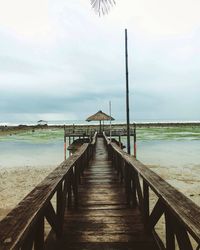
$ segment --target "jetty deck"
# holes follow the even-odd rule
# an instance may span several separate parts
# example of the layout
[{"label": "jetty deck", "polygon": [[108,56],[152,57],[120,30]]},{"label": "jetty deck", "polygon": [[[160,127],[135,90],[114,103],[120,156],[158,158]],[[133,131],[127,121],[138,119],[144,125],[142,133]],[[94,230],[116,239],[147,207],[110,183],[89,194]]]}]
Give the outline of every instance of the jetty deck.
[{"label": "jetty deck", "polygon": [[[177,190],[146,166],[127,153],[115,143],[109,140],[104,132],[103,136],[95,133],[92,140],[88,143],[84,143],[77,151],[66,159],[22,200],[0,223],[0,250],[16,249],[23,250],[42,250],[63,249],[74,250],[78,249],[85,250],[133,250],[153,249],[168,250],[200,250],[200,208],[183,194]],[[162,220],[162,235],[158,233],[157,226]],[[45,231],[48,226],[50,232]]]},{"label": "jetty deck", "polygon": [[86,249],[103,250],[118,249],[123,250],[128,249],[149,250],[158,249],[153,239],[145,230],[141,214],[138,207],[131,208],[127,203],[124,187],[115,169],[113,168],[112,163],[108,158],[108,152],[103,138],[98,138],[93,158],[87,168],[85,169],[84,174],[81,178],[81,183],[78,188],[78,203],[76,209],[72,208],[65,213],[65,216],[62,237],[58,240],[56,242],[51,234],[47,241],[47,249]]}]

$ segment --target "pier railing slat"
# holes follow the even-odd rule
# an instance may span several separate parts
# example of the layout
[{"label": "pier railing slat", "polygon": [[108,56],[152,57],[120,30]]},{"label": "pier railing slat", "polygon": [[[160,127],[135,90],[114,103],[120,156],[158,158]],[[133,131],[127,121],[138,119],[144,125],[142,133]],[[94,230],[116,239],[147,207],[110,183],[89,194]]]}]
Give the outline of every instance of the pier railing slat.
[{"label": "pier railing slat", "polygon": [[[151,232],[155,231],[155,226],[163,214],[165,215],[166,233],[166,244],[165,249],[170,250],[174,250],[174,241],[176,237],[180,249],[193,249],[189,237],[190,234],[199,246],[200,244],[200,208],[192,201],[164,180],[157,174],[132,156],[128,154],[115,143],[111,142],[104,133],[105,140],[108,146],[109,153],[115,165],[117,165],[117,169],[121,168],[121,173],[122,171],[126,174],[124,179],[126,190],[127,202],[135,206],[135,199],[143,215],[145,225]],[[154,193],[159,198],[151,214],[149,206],[150,201],[149,194],[149,187]],[[143,185],[143,189],[141,185],[139,178],[142,179]],[[163,242],[161,246],[165,245]],[[179,239],[184,238],[182,241]]]}]

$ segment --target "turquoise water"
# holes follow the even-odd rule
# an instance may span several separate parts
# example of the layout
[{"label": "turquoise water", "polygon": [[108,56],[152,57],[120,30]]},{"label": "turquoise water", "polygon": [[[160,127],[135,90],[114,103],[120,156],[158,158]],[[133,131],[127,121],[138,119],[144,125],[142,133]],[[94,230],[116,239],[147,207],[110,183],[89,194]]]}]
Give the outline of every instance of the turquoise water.
[{"label": "turquoise water", "polygon": [[[137,158],[144,163],[149,165],[164,166],[175,166],[179,167],[194,166],[200,166],[200,156],[199,152],[200,146],[200,127],[187,127],[183,128],[179,127],[170,128],[145,128],[137,129]],[[42,130],[31,131],[5,136],[0,136],[0,168],[8,167],[29,166],[34,166],[36,167],[57,165],[62,162],[64,157],[63,146],[63,129],[52,129]],[[124,136],[122,140],[126,146],[126,139]],[[131,137],[131,145],[133,145],[133,140]]]},{"label": "turquoise water", "polygon": [[0,136],[0,168],[5,167],[13,167],[34,166],[36,167],[57,165],[62,162],[64,157],[63,148],[63,130],[59,129],[49,129],[47,130],[37,130],[34,132],[30,131],[4,136]]},{"label": "turquoise water", "polygon": [[[169,128],[143,128],[137,129],[137,158],[144,163],[148,165],[165,166],[170,166],[185,167],[191,165],[200,165],[200,153],[199,155],[200,147],[200,127],[171,127]],[[126,137],[122,138],[122,142],[126,145]],[[131,137],[131,146],[133,146],[133,139]],[[132,154],[133,152],[133,147],[132,148]]]}]

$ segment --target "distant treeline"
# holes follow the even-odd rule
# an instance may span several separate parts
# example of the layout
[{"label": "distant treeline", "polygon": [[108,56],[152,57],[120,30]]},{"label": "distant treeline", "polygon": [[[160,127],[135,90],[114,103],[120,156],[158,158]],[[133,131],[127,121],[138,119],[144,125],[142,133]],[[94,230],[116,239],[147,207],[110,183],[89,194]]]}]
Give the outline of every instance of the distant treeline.
[{"label": "distant treeline", "polygon": [[[133,128],[134,128],[135,125],[138,128],[140,128],[145,127],[143,128],[152,127],[193,127],[200,126],[200,122],[144,122],[142,123],[130,123],[130,127]],[[46,125],[28,125],[8,126],[0,126],[0,130],[2,131],[11,130],[23,130],[36,129],[55,128],[64,128],[64,127],[64,125],[50,125],[44,124]],[[99,127],[99,125],[89,124],[75,125],[77,124],[67,124],[65,127],[68,128],[92,128],[94,129]],[[126,129],[126,123],[121,123],[117,124],[113,123],[112,126],[113,128],[117,128]],[[107,128],[110,126],[110,124],[105,124],[101,126]]]}]

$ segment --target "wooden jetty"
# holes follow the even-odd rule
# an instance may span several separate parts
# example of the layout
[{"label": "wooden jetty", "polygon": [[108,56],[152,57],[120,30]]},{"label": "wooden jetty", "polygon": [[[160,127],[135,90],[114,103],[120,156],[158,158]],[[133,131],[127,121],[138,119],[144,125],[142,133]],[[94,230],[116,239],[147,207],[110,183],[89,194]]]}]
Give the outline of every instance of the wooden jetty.
[{"label": "wooden jetty", "polygon": [[[0,249],[4,250],[11,249],[34,250],[51,249],[77,249],[92,250],[100,249],[104,250],[161,249],[173,250],[177,249],[186,250],[199,249],[200,241],[200,208],[189,199],[166,182],[159,176],[133,157],[124,152],[117,144],[109,141],[105,134],[99,136],[95,133],[91,142],[83,144],[76,152],[63,162],[14,208],[0,223]],[[164,238],[158,234],[156,226],[161,218],[163,221],[163,230]],[[45,235],[45,227],[48,223],[51,229],[49,234]]]}]

